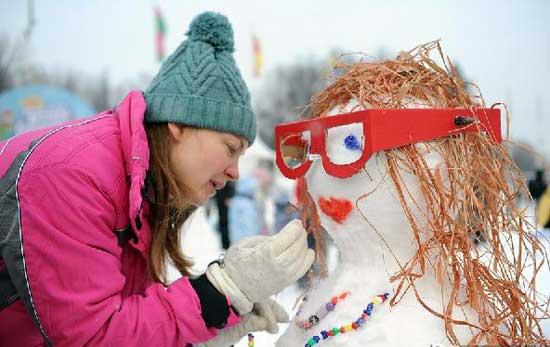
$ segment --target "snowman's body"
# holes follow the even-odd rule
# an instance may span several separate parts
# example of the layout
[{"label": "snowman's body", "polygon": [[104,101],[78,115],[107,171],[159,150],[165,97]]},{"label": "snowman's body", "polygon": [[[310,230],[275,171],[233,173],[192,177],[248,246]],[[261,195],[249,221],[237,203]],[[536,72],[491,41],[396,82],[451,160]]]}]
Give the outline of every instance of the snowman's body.
[{"label": "snowman's body", "polygon": [[[328,232],[339,252],[339,263],[329,277],[314,281],[301,307],[299,316],[295,317],[286,331],[277,342],[277,346],[304,346],[313,335],[321,336],[320,332],[356,321],[373,297],[387,292],[393,297],[398,283],[390,281],[390,277],[400,270],[399,261],[402,265],[414,256],[417,249],[410,224],[399,201],[393,182],[387,174],[385,156],[383,152],[372,156],[367,163],[364,170],[346,179],[340,179],[326,174],[319,160],[313,163],[306,176],[310,194],[317,205],[322,225]],[[375,306],[370,317],[357,329],[320,341],[319,346],[450,346],[443,320],[431,313],[418,302],[416,294],[433,310],[443,313],[449,294],[448,282],[437,280],[432,266],[427,266],[425,275],[415,282],[416,292],[411,287],[396,305],[390,307],[390,300]],[[361,138],[361,129],[358,123],[332,130],[327,137],[327,152],[333,162],[345,162],[357,155],[343,145],[343,140],[351,134]],[[317,204],[320,198],[332,198],[351,202],[352,210],[340,224],[322,211]],[[322,318],[317,325],[308,330],[298,327],[297,321],[307,320],[334,296],[344,292],[351,292],[347,298],[337,303],[335,309]],[[418,204],[414,210],[418,221],[425,222],[423,200],[417,179],[414,175],[402,172],[404,182],[411,195]],[[445,178],[443,162],[440,156],[423,143],[416,145],[424,152],[423,156],[431,168],[438,169]],[[453,311],[453,319],[464,321],[476,321],[477,317],[466,305]],[[454,332],[461,343],[468,344],[475,332],[466,326],[454,326]],[[351,104],[332,113],[343,113],[355,107]],[[364,193],[370,193],[367,198],[359,199]]]}]

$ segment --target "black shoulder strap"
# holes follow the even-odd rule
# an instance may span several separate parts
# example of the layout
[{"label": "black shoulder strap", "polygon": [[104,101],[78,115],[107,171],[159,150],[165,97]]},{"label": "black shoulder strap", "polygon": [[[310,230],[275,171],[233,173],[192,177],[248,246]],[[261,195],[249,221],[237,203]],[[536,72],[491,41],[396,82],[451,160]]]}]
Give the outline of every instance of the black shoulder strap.
[{"label": "black shoulder strap", "polygon": [[7,307],[17,300],[19,297],[15,288],[12,283],[6,266],[0,272],[0,310],[1,310]]}]

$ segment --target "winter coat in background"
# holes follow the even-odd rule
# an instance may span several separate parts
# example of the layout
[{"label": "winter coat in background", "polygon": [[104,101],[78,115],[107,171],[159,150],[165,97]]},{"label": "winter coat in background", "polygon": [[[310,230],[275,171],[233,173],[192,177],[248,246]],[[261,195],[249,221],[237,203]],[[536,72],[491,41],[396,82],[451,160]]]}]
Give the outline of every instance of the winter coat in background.
[{"label": "winter coat in background", "polygon": [[257,192],[259,188],[259,183],[257,177],[245,177],[236,182],[235,194],[229,206],[229,227],[231,242],[232,244],[245,237],[259,235],[263,224],[263,217],[259,203],[256,197]]},{"label": "winter coat in background", "polygon": [[275,207],[274,211],[275,215],[274,233],[277,233],[287,224],[294,219],[299,218],[299,213],[289,202],[290,194],[285,190],[279,187],[275,193],[275,201],[274,199]]}]

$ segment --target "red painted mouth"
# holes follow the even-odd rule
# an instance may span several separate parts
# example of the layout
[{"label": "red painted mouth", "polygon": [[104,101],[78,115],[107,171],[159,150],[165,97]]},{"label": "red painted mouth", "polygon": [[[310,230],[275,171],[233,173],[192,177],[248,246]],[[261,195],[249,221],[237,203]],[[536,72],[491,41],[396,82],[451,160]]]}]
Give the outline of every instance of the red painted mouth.
[{"label": "red painted mouth", "polygon": [[352,204],[349,200],[345,199],[340,199],[329,197],[328,199],[321,197],[318,200],[318,204],[324,214],[325,214],[338,223],[342,223],[348,216],[352,209]]}]

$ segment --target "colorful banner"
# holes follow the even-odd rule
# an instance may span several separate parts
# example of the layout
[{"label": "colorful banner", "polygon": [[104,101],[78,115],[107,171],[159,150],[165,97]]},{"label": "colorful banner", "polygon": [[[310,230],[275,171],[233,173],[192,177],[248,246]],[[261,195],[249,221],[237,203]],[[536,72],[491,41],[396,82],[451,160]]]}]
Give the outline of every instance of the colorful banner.
[{"label": "colorful banner", "polygon": [[24,132],[49,126],[74,119],[92,115],[95,113],[94,109],[79,97],[63,89],[48,86],[38,85],[30,85],[12,89],[0,94],[0,140],[5,139],[17,134]]},{"label": "colorful banner", "polygon": [[253,57],[253,76],[256,77],[260,77],[263,69],[263,57],[260,43],[259,39],[257,35],[253,35],[252,39]]},{"label": "colorful banner", "polygon": [[165,56],[164,40],[166,32],[166,23],[161,11],[159,7],[154,8],[155,15],[156,29],[156,51],[158,62],[162,62]]}]

